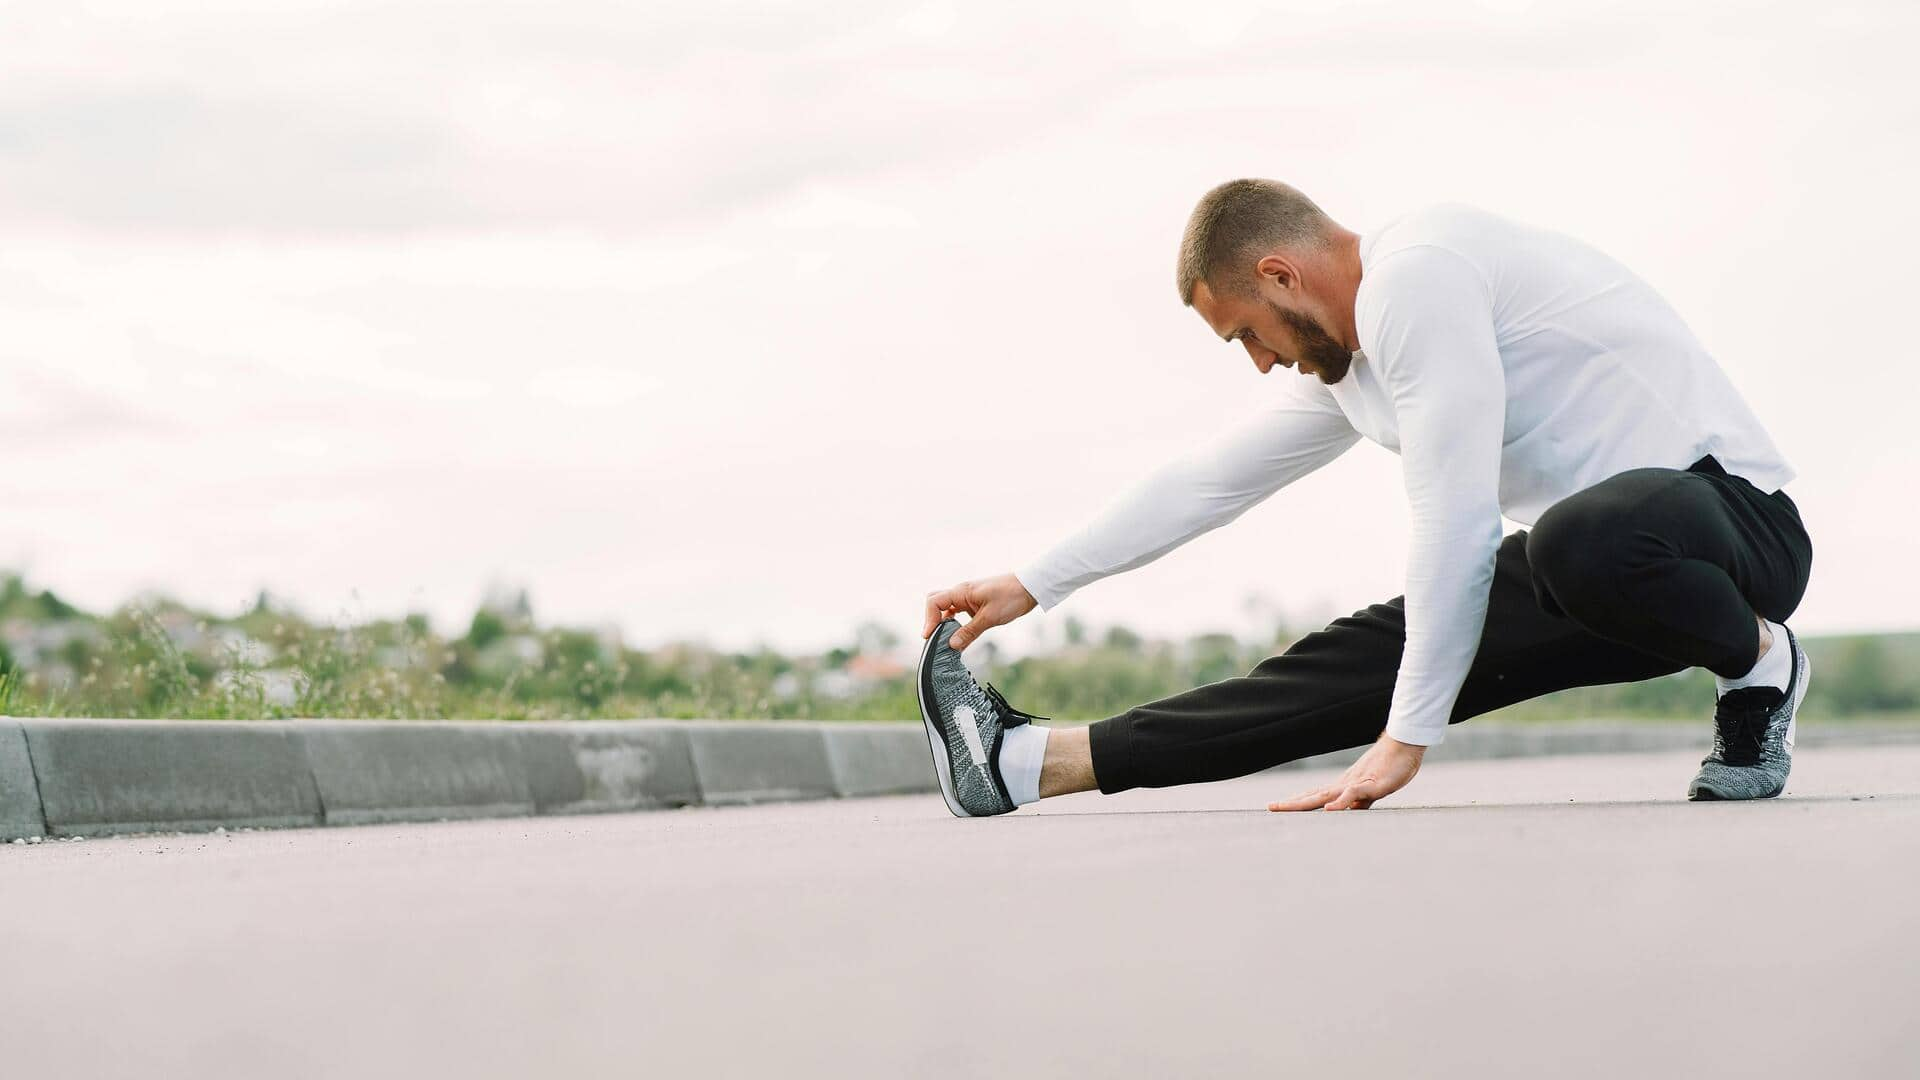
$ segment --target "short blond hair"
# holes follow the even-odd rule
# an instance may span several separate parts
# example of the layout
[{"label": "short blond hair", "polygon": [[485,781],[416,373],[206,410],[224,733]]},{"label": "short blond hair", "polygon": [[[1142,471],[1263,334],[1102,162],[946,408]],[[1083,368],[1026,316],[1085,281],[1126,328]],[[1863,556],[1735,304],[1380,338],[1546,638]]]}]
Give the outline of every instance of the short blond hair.
[{"label": "short blond hair", "polygon": [[[1270,179],[1249,178],[1226,181],[1207,192],[1193,210],[1183,235],[1178,257],[1177,284],[1182,303],[1191,306],[1195,289],[1204,280],[1215,293],[1220,291],[1219,271],[1257,251],[1263,252],[1282,247],[1321,247],[1330,240],[1333,222],[1313,201],[1290,185]],[[1226,292],[1243,292],[1251,287],[1251,281],[1228,281]]]}]

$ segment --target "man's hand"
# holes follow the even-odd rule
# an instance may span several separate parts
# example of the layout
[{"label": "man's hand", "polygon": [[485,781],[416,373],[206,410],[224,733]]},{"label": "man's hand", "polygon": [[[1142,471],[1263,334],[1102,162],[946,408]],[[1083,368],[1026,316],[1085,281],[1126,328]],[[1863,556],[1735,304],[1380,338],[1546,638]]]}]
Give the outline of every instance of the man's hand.
[{"label": "man's hand", "polygon": [[947,589],[929,593],[927,597],[922,637],[927,638],[942,620],[958,612],[967,612],[971,617],[950,639],[951,648],[962,650],[988,628],[1009,622],[1032,610],[1038,603],[1012,572],[976,581],[968,581]]},{"label": "man's hand", "polygon": [[1320,808],[1329,810],[1366,809],[1376,801],[1404,787],[1418,771],[1427,747],[1400,742],[1383,734],[1335,783],[1269,805],[1270,811],[1310,810]]}]

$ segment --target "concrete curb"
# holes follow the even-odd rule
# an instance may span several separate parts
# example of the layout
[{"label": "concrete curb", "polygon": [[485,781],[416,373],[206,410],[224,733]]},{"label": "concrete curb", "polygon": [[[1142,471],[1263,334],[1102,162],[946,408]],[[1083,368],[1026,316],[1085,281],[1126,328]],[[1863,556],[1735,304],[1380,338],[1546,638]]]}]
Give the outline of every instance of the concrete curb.
[{"label": "concrete curb", "polygon": [[[0,841],[134,832],[354,824],[458,818],[600,813],[672,807],[934,792],[937,786],[920,724],[645,720],[531,724],[301,720],[273,722],[0,719]],[[1430,758],[1435,761],[1569,754],[1707,750],[1710,726],[1623,722],[1501,724],[1456,725]],[[1800,730],[1797,746],[1920,743],[1920,726],[1841,723]],[[1296,761],[1280,768],[1339,767],[1360,755],[1357,749]]]},{"label": "concrete curb", "polygon": [[321,806],[302,739],[290,725],[214,721],[189,723],[110,720],[21,720],[38,785],[48,835],[90,836],[149,831],[197,831],[223,827],[283,827],[321,824]]},{"label": "concrete curb", "polygon": [[518,728],[529,786],[537,815],[615,812],[693,805],[701,800],[686,726],[669,721],[606,721],[548,725],[529,725]]},{"label": "concrete curb", "polygon": [[[833,797],[836,791],[824,725],[803,723],[689,722],[687,728],[692,757],[704,804],[727,805]],[[933,783],[932,766],[929,760],[927,782]]]},{"label": "concrete curb", "polygon": [[498,724],[448,724],[335,721],[297,724],[328,824],[364,824],[466,818],[530,816],[536,811],[517,730]]},{"label": "concrete curb", "polygon": [[34,774],[25,734],[18,721],[0,718],[0,839],[35,838],[45,835],[45,825],[37,780]]},{"label": "concrete curb", "polygon": [[841,798],[938,791],[924,728],[920,724],[848,723],[829,726],[824,733],[834,790]]}]

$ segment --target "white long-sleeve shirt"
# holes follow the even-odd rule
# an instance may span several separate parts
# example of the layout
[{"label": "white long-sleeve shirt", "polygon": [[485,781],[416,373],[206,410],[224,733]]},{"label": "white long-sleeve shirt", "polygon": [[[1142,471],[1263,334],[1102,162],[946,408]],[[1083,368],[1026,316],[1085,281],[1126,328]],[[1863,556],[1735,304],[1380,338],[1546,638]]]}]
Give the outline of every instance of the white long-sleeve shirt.
[{"label": "white long-sleeve shirt", "polygon": [[1412,211],[1359,238],[1362,275],[1354,306],[1360,347],[1345,378],[1335,384],[1283,370],[1271,405],[1211,443],[1145,478],[1084,527],[1014,572],[1047,611],[1091,581],[1137,567],[1236,517],[1280,488],[1335,458],[1363,436],[1401,455],[1412,525],[1406,572],[1406,643],[1385,729],[1393,739],[1423,745],[1439,744],[1482,633],[1503,515],[1530,526],[1549,505],[1621,471],[1644,466],[1683,468],[1710,452],[1728,470],[1770,493],[1796,475],[1725,374],[1658,292],[1620,263],[1577,239],[1459,204],[1441,204]]}]

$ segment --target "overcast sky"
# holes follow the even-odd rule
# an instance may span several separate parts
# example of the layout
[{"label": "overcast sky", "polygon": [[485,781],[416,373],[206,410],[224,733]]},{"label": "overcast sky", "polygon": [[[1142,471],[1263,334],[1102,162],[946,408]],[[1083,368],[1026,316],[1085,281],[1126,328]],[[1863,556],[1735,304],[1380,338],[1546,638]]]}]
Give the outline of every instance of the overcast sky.
[{"label": "overcast sky", "polygon": [[[1920,377],[1912,338],[1920,165],[1920,10],[1908,3],[1306,3],[1205,12],[1193,3],[1007,4],[143,3],[0,4],[0,563],[96,609],[154,587],[219,610],[239,609],[263,586],[322,618],[426,611],[454,630],[493,580],[527,584],[543,621],[620,624],[630,641],[824,649],[871,617],[914,639],[926,591],[1017,566],[1078,527],[1146,473],[1255,409],[1290,371],[1263,377],[1175,299],[1171,268],[1180,226],[1199,193],[1232,175],[1281,177],[1360,232],[1427,201],[1463,200],[1596,242],[1661,288],[1727,369],[1802,476],[1792,484],[1817,553],[1801,631],[1918,627]],[[1407,517],[1396,457],[1367,442],[1218,531],[997,635],[1016,652],[1076,615],[1167,635],[1332,617],[1400,593]]]}]

